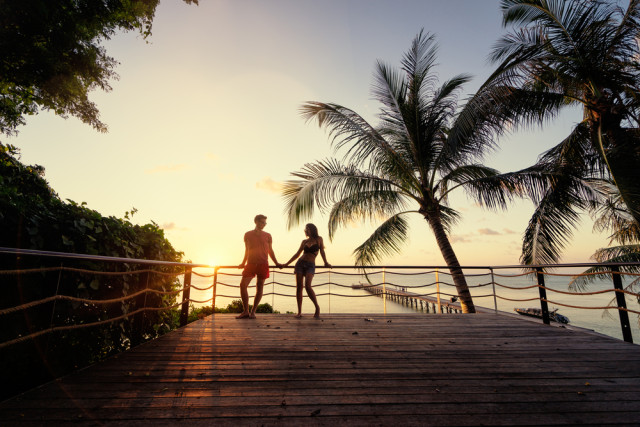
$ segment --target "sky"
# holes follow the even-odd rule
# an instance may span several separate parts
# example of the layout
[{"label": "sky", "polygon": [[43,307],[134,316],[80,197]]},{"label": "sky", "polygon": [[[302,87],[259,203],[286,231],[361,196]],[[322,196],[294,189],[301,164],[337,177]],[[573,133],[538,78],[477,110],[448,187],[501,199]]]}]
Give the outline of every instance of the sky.
[{"label": "sky", "polygon": [[[304,236],[303,223],[288,230],[280,186],[306,163],[334,156],[326,131],[300,118],[299,107],[306,101],[333,102],[352,108],[375,125],[379,107],[370,94],[377,59],[396,66],[420,29],[436,35],[439,51],[436,72],[441,82],[461,73],[471,73],[475,78],[464,87],[463,99],[474,92],[494,68],[487,58],[494,44],[507,30],[502,27],[498,0],[201,0],[199,7],[176,0],[163,0],[156,11],[152,36],[146,40],[136,33],[122,33],[103,43],[109,54],[120,62],[111,92],[93,91],[90,97],[97,105],[109,132],[101,134],[74,118],[64,119],[46,111],[29,118],[16,136],[4,140],[20,148],[23,163],[44,165],[47,180],[61,198],[82,202],[106,216],[121,216],[136,207],[133,223],[157,222],[175,248],[184,252],[186,260],[209,265],[235,265],[241,262],[244,249],[243,234],[254,227],[253,218],[258,213],[266,215],[277,260],[285,263],[296,251]],[[486,211],[460,193],[451,198],[451,206],[462,212],[462,221],[451,231],[451,241],[462,265],[518,265],[523,232],[534,208],[530,201],[515,202],[507,212]],[[568,111],[542,129],[517,130],[499,140],[499,150],[485,159],[486,164],[505,172],[530,166],[542,152],[559,142],[580,119],[580,111]],[[400,254],[385,258],[379,265],[441,265],[445,264],[426,221],[417,215],[411,221],[410,235]],[[325,238],[327,258],[333,265],[353,265],[352,253],[380,224],[356,223],[338,231],[332,242]],[[566,250],[562,262],[587,262],[594,250],[607,245],[607,235],[592,232],[592,220],[586,215]],[[317,212],[312,219],[323,237],[327,235],[327,216]]]}]

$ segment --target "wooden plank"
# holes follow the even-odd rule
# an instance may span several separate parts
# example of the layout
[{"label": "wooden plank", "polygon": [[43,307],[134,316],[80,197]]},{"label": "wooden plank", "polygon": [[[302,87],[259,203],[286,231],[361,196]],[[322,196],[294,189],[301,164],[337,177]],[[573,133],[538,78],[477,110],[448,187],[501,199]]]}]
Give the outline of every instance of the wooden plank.
[{"label": "wooden plank", "polygon": [[255,320],[237,320],[231,315],[214,315],[137,348],[0,404],[0,419],[25,425],[59,424],[168,425],[186,420],[191,425],[301,425],[377,425],[381,424],[432,425],[637,425],[640,420],[640,347],[569,327],[551,327],[509,316],[488,314],[466,315],[349,315],[325,315],[320,321],[308,317],[298,320],[286,315],[263,315]]}]

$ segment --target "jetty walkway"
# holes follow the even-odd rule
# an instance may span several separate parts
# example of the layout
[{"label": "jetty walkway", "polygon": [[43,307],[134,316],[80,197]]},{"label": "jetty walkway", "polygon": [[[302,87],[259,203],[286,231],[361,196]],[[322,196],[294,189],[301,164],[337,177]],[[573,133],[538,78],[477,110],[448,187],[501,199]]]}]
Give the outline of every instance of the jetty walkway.
[{"label": "jetty walkway", "polygon": [[[400,286],[394,285],[372,285],[358,284],[351,286],[355,289],[362,289],[368,292],[408,306],[414,307],[427,312],[436,313],[462,313],[462,309],[460,303],[446,297],[439,298],[425,295],[421,295],[411,292]],[[496,311],[480,307],[476,307],[477,312],[493,313]]]},{"label": "jetty walkway", "polygon": [[155,426],[196,425],[458,425],[638,425],[640,421],[640,346],[571,327],[552,327],[513,316],[485,313],[470,315],[396,314],[392,315],[330,314],[316,320],[309,316],[297,320],[291,315],[265,314],[254,320],[237,320],[233,315],[215,314],[103,362],[0,403],[1,425],[151,425]]}]

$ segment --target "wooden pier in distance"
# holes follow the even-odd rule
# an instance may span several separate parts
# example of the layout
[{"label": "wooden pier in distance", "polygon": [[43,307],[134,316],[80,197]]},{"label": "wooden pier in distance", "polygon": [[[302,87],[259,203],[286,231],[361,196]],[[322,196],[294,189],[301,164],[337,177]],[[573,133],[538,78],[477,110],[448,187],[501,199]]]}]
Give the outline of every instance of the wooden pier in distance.
[{"label": "wooden pier in distance", "polygon": [[[362,289],[375,295],[381,296],[385,295],[389,300],[411,306],[424,311],[434,313],[463,313],[459,302],[452,301],[447,297],[440,298],[439,302],[437,297],[429,296],[423,296],[406,290],[406,289],[396,285],[387,285],[384,287],[381,285],[370,285],[360,284],[351,286],[355,289]],[[476,311],[488,312],[489,310],[480,307],[476,307]]]},{"label": "wooden pier in distance", "polygon": [[351,426],[394,425],[466,426],[485,425],[638,425],[640,421],[640,346],[574,328],[547,326],[514,316],[487,313],[435,315],[417,314],[325,314],[318,320],[308,316],[296,320],[292,315],[264,314],[253,320],[237,320],[233,315],[215,314],[125,353],[0,403],[0,419],[5,426],[76,425],[134,426],[289,425],[347,425]]}]

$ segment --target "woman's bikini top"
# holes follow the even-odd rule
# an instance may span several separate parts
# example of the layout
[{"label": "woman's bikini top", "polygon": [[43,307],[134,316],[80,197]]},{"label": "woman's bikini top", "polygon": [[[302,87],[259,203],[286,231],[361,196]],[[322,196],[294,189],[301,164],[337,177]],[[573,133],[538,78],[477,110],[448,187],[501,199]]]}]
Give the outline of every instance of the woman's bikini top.
[{"label": "woman's bikini top", "polygon": [[310,246],[308,246],[304,245],[303,252],[303,253],[307,254],[310,253],[314,253],[318,252],[320,248],[318,244],[317,243]]}]

